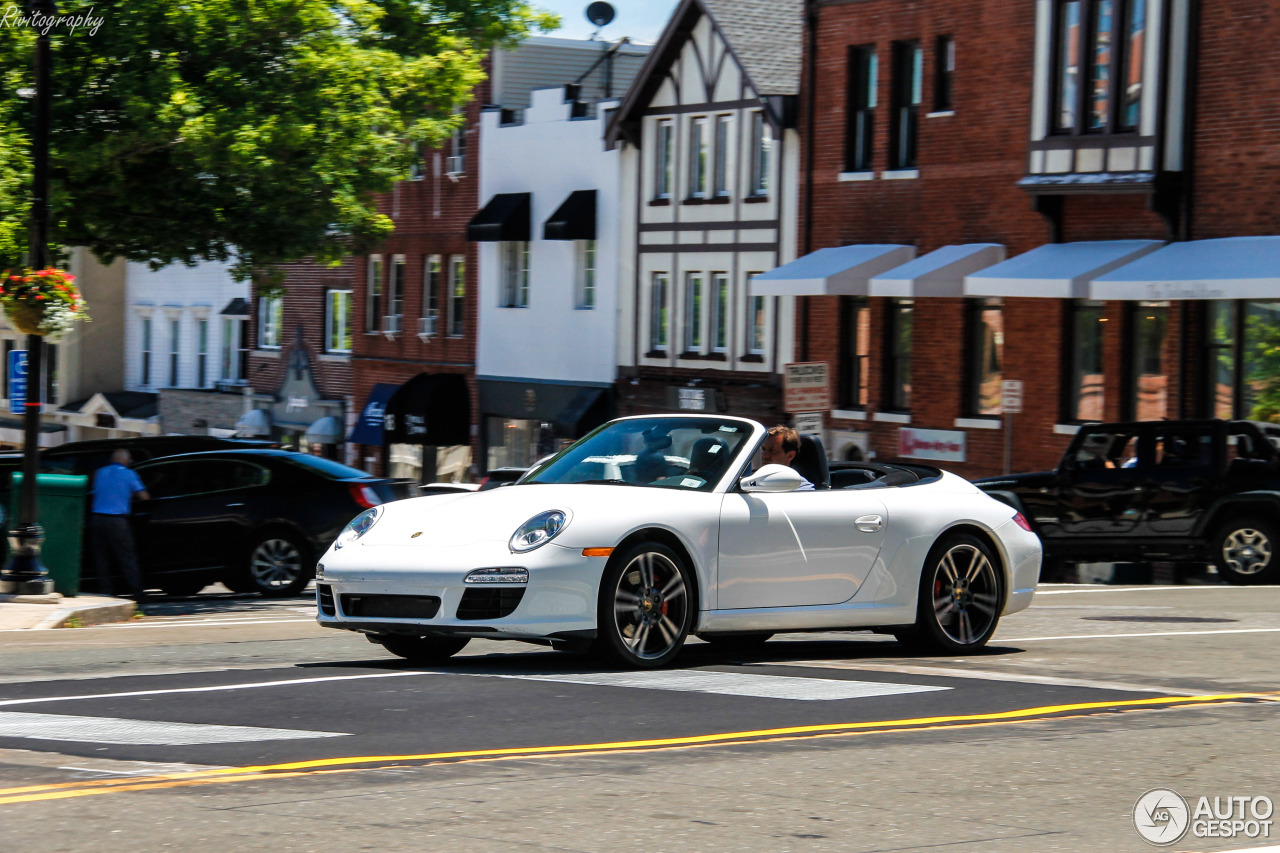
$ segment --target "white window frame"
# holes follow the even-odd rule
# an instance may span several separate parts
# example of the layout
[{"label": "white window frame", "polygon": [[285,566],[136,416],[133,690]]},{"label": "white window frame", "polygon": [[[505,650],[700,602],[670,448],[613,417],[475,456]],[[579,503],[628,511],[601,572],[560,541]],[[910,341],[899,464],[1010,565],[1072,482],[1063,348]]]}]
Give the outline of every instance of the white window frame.
[{"label": "white window frame", "polygon": [[438,331],[439,321],[439,299],[444,267],[441,255],[436,254],[425,256],[423,270],[423,286],[422,317],[434,319],[434,326]]},{"label": "white window frame", "polygon": [[180,387],[180,379],[181,359],[180,355],[181,333],[181,321],[179,317],[169,317],[169,330],[169,377],[168,387]]},{"label": "white window frame", "polygon": [[281,350],[281,339],[283,312],[283,297],[258,297],[258,348],[265,350]]},{"label": "white window frame", "polygon": [[376,333],[380,331],[381,325],[382,293],[382,255],[369,255],[366,276],[366,317],[365,328],[367,333]]},{"label": "white window frame", "polygon": [[711,196],[716,197],[727,197],[731,195],[730,179],[732,174],[732,161],[731,157],[733,133],[732,117],[728,114],[720,114],[715,117],[713,128],[714,152],[711,166],[712,176]]},{"label": "white window frame", "polygon": [[404,296],[407,267],[406,256],[402,254],[394,254],[392,258],[392,262],[388,284],[388,292],[387,305],[388,315],[398,318],[403,317]]},{"label": "white window frame", "polygon": [[684,353],[702,353],[706,342],[705,327],[706,316],[704,287],[705,281],[705,273],[698,271],[685,272],[683,332]]},{"label": "white window frame", "polygon": [[530,250],[528,241],[503,241],[498,244],[500,260],[501,280],[500,307],[509,308],[527,308],[529,303]]},{"label": "white window frame", "polygon": [[197,322],[197,341],[196,378],[195,387],[202,389],[208,387],[209,326],[209,320],[201,317]]},{"label": "white window frame", "polygon": [[672,194],[672,183],[674,160],[674,122],[670,119],[659,119],[656,124],[656,136],[654,168],[654,199],[669,199]]},{"label": "white window frame", "polygon": [[[769,304],[767,296],[748,295],[745,300],[746,316],[744,325],[746,354],[764,356],[768,335]],[[760,275],[761,271],[746,272],[744,293],[750,294],[750,282],[753,276]]]},{"label": "white window frame", "polygon": [[596,306],[597,280],[598,273],[597,266],[598,261],[597,250],[597,244],[595,240],[581,240],[576,242],[577,297],[576,302],[576,308],[580,310],[593,310]]},{"label": "white window frame", "polygon": [[[325,351],[329,353],[344,354],[352,352],[353,345],[351,339],[352,330],[350,326],[354,291],[348,288],[334,288],[326,291],[325,308]],[[345,348],[340,344],[347,343]],[[342,304],[336,306],[335,301]]]},{"label": "white window frame", "polygon": [[732,298],[729,275],[725,272],[711,272],[710,277],[711,283],[708,306],[709,317],[707,343],[710,352],[725,353],[729,350],[729,343],[732,339],[731,319],[732,313]]},{"label": "white window frame", "polygon": [[763,110],[753,110],[750,115],[751,126],[750,141],[749,175],[748,179],[749,197],[768,197],[770,189],[770,171],[773,147],[772,128],[766,118]]},{"label": "white window frame", "polygon": [[707,116],[697,116],[690,119],[689,128],[688,192],[687,197],[692,199],[708,197],[709,176],[708,171],[710,157],[709,138],[710,123]]},{"label": "white window frame", "polygon": [[152,317],[148,315],[141,317],[140,352],[140,386],[145,388],[152,387],[151,376],[151,360],[153,340]]},{"label": "white window frame", "polygon": [[449,257],[449,285],[450,291],[448,303],[449,324],[448,337],[461,337],[465,335],[466,261],[465,256],[459,255],[454,255]]},{"label": "white window frame", "polygon": [[667,352],[670,345],[670,308],[669,304],[670,288],[670,275],[666,272],[652,272],[650,279],[649,315],[650,333],[650,352]]},{"label": "white window frame", "polygon": [[240,317],[223,316],[223,346],[221,362],[220,380],[239,383],[247,379],[247,362],[248,352],[245,343],[245,319]]}]

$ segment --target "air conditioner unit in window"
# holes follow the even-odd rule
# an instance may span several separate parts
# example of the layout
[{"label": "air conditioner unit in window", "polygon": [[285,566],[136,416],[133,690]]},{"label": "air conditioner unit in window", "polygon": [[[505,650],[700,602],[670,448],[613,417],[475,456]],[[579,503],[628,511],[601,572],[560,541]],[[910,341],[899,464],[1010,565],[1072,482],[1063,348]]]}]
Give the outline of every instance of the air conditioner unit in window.
[{"label": "air conditioner unit in window", "polygon": [[438,316],[427,316],[419,318],[418,338],[424,342],[437,334]]},{"label": "air conditioner unit in window", "polygon": [[401,315],[385,315],[382,319],[382,333],[389,339],[393,339],[401,330]]},{"label": "air conditioner unit in window", "polygon": [[446,158],[445,170],[447,175],[452,176],[459,176],[465,174],[465,155],[451,155]]}]

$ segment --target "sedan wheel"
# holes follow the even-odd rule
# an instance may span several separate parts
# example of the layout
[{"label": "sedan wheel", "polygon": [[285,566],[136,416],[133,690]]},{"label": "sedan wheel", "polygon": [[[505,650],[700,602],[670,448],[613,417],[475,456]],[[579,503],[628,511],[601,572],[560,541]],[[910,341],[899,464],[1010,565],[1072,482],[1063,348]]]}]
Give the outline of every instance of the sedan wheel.
[{"label": "sedan wheel", "polygon": [[921,585],[916,626],[910,631],[898,633],[899,639],[908,645],[923,646],[942,653],[966,653],[982,648],[993,634],[998,623],[1002,602],[1001,573],[988,545],[973,536],[961,534],[947,537],[934,546],[925,565]]},{"label": "sedan wheel", "polygon": [[683,559],[671,548],[656,542],[637,543],[612,560],[603,577],[599,596],[597,649],[606,656],[629,666],[647,668],[662,666],[672,660],[683,646],[692,622],[691,585]]},{"label": "sedan wheel", "polygon": [[1274,583],[1280,573],[1280,559],[1275,552],[1280,545],[1275,524],[1259,518],[1244,518],[1222,526],[1217,533],[1214,559],[1219,573],[1226,582],[1234,584],[1261,584]]},{"label": "sedan wheel", "polygon": [[229,587],[235,590],[255,591],[267,597],[282,597],[296,594],[304,588],[311,578],[311,572],[308,565],[307,548],[294,533],[282,531],[271,531],[261,536],[250,549],[245,570]]}]

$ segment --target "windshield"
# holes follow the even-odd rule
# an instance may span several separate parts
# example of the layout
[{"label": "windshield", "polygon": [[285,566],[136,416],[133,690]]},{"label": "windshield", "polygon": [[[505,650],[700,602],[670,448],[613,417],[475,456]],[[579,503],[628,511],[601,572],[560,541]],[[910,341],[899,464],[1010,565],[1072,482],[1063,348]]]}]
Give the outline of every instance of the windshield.
[{"label": "windshield", "polygon": [[721,418],[655,417],[615,421],[605,425],[533,470],[521,483],[601,483],[711,491],[727,471],[742,444],[753,433],[750,423]]}]

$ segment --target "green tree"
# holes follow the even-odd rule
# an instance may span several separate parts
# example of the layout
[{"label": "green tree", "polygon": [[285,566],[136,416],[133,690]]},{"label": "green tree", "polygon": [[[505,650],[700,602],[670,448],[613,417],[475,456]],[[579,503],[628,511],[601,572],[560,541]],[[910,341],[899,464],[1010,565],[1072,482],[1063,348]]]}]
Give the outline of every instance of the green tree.
[{"label": "green tree", "polygon": [[[483,62],[488,49],[558,25],[558,18],[517,0],[140,0],[106,5],[84,0],[60,0],[61,14],[99,16],[101,25],[52,28],[51,239],[57,245],[86,245],[105,261],[118,257],[153,265],[235,259],[237,276],[309,255],[325,261],[365,251],[389,234],[393,224],[376,211],[375,196],[407,175],[415,143],[438,144],[461,122],[456,109],[484,77]],[[13,265],[25,245],[29,196],[29,139],[33,109],[17,90],[32,87],[33,30],[9,22],[0,31],[0,269]]]},{"label": "green tree", "polygon": [[1252,406],[1250,417],[1256,420],[1280,422],[1280,325],[1264,314],[1246,318],[1245,348],[1246,380],[1249,384],[1249,395]]}]

